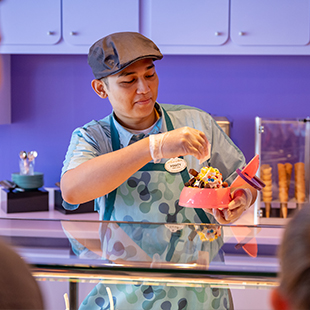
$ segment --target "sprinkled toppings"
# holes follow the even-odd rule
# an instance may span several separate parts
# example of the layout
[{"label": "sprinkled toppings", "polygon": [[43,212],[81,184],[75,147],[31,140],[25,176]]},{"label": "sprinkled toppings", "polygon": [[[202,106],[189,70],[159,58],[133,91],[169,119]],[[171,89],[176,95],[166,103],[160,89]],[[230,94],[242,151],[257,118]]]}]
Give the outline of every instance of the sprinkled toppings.
[{"label": "sprinkled toppings", "polygon": [[222,181],[222,175],[217,168],[209,167],[203,167],[199,173],[195,170],[190,168],[189,172],[193,177],[184,185],[188,187],[209,188],[218,188],[227,187],[228,185],[227,183]]}]

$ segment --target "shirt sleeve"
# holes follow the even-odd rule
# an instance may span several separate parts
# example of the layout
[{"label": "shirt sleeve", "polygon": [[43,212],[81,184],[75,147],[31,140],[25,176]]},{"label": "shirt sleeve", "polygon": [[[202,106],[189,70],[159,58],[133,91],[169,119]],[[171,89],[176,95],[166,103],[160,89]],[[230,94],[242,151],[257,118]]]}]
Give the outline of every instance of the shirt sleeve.
[{"label": "shirt sleeve", "polygon": [[106,126],[102,126],[99,122],[93,122],[83,127],[80,127],[74,130],[72,134],[69,146],[64,160],[62,169],[61,176],[67,171],[74,168],[87,161],[91,159],[101,155],[112,151],[111,145],[111,141],[110,132]]},{"label": "shirt sleeve", "polygon": [[[61,176],[69,170],[74,168],[87,161],[98,156],[112,151],[110,134],[109,127],[99,123],[100,122],[93,122],[89,124],[82,127],[77,128],[72,134],[70,142],[65,158],[62,169]],[[70,210],[74,210],[78,208],[79,204],[74,205],[63,201],[62,205],[65,209]]]}]

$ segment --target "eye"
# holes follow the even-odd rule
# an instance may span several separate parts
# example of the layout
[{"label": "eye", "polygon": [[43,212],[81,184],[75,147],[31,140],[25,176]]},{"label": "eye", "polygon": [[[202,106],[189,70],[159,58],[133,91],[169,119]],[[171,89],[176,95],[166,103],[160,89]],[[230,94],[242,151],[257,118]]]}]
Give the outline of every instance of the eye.
[{"label": "eye", "polygon": [[155,76],[155,71],[154,73],[147,75],[146,74],[146,78],[151,78]]},{"label": "eye", "polygon": [[128,80],[124,81],[122,81],[121,84],[130,84],[134,82],[135,80],[136,79],[132,79],[130,80],[126,81]]}]

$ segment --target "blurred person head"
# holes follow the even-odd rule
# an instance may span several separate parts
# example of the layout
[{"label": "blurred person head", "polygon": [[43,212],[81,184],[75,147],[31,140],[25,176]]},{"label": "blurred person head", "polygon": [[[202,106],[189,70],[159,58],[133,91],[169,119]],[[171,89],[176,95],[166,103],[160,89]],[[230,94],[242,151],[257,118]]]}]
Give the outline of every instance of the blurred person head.
[{"label": "blurred person head", "polygon": [[310,310],[310,208],[305,206],[296,213],[286,226],[279,250],[279,254],[278,254],[280,266],[280,285],[271,292],[271,303],[274,310]]},{"label": "blurred person head", "polygon": [[32,275],[29,267],[23,259],[14,251],[12,247],[5,243],[0,238],[0,255],[1,259],[0,270],[0,310],[15,309],[23,309],[40,310],[44,309],[43,297],[38,284]]}]

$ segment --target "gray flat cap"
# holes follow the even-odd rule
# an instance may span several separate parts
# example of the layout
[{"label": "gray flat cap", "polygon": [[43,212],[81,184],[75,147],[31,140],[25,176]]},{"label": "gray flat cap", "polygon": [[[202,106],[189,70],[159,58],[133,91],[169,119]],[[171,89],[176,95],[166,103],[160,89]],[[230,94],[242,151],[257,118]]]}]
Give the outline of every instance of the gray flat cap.
[{"label": "gray flat cap", "polygon": [[111,34],[97,41],[90,47],[88,55],[88,63],[92,69],[94,75],[97,80],[107,76],[112,75],[123,70],[124,68],[141,59],[150,58],[157,60],[161,59],[163,56],[155,43],[141,34],[136,32],[121,32],[117,33]]}]

